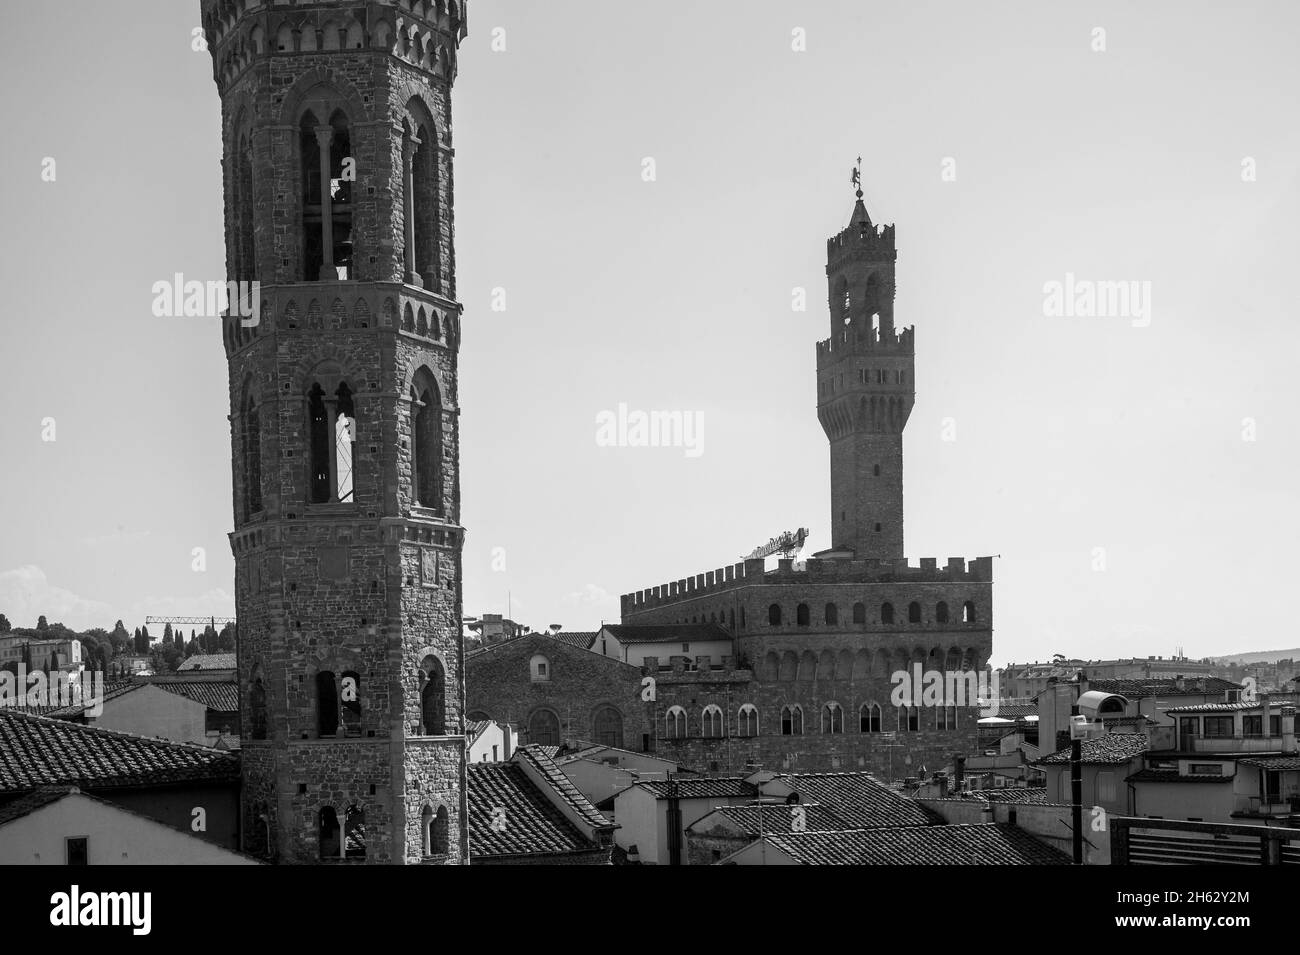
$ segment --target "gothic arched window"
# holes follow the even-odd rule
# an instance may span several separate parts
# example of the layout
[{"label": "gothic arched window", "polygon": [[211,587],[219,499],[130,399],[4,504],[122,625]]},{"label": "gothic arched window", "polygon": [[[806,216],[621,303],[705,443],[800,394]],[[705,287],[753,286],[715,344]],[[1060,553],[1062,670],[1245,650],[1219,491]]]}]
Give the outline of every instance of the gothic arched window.
[{"label": "gothic arched window", "polygon": [[528,724],[529,740],[530,744],[557,746],[561,744],[559,719],[552,710],[543,709],[535,712],[531,717]]},{"label": "gothic arched window", "polygon": [[921,607],[919,603],[914,601],[909,604],[908,613],[908,619],[909,623],[922,623]]},{"label": "gothic arched window", "polygon": [[344,854],[346,858],[364,858],[366,854],[365,812],[354,803],[345,809],[344,826],[344,842],[345,850]]},{"label": "gothic arched window", "polygon": [[446,680],[443,665],[437,657],[430,654],[422,661],[420,694],[421,704],[421,716],[424,734],[436,736],[446,735],[446,705],[445,688]]},{"label": "gothic arched window", "polygon": [[810,623],[810,611],[807,603],[801,603],[797,605],[796,614],[796,622],[798,626],[808,627]]},{"label": "gothic arched window", "polygon": [[803,735],[803,716],[801,707],[796,704],[783,706],[781,712],[781,735]]},{"label": "gothic arched window", "polygon": [[352,502],[356,499],[355,474],[357,422],[352,390],[336,368],[327,366],[320,369],[320,377],[312,383],[307,392],[309,491],[310,503]]},{"label": "gothic arched window", "polygon": [[619,748],[623,748],[623,721],[621,713],[615,708],[611,706],[602,706],[595,714],[593,720],[593,730],[594,740],[597,744]]},{"label": "gothic arched window", "polygon": [[348,117],[340,110],[333,110],[327,123],[322,123],[313,111],[307,110],[299,122],[299,141],[302,215],[303,279],[310,282],[347,280],[353,278],[352,207],[356,173]]},{"label": "gothic arched window", "polygon": [[738,715],[737,727],[739,736],[746,737],[753,737],[758,735],[758,710],[754,705],[746,703],[741,706]]},{"label": "gothic arched window", "polygon": [[684,709],[679,706],[671,706],[665,714],[666,730],[666,737],[671,738],[682,738],[686,736],[687,730],[687,717]]},{"label": "gothic arched window", "polygon": [[834,603],[827,603],[825,607],[825,623],[831,626],[838,625],[838,606]]},{"label": "gothic arched window", "polygon": [[442,483],[442,404],[437,383],[428,370],[422,368],[415,378],[410,396],[411,402],[410,434],[411,440],[411,490],[413,502],[417,505],[441,511],[443,506]]},{"label": "gothic arched window", "polygon": [[437,135],[432,119],[420,101],[416,99],[407,104],[411,115],[404,124],[403,149],[405,205],[404,214],[411,217],[403,239],[409,248],[406,257],[407,281],[441,293],[438,206],[438,152]]},{"label": "gothic arched window", "polygon": [[882,713],[879,704],[864,704],[860,707],[860,732],[865,733],[878,733],[882,731],[881,722]]},{"label": "gothic arched window", "polygon": [[711,704],[704,708],[701,721],[702,736],[712,738],[720,738],[723,734],[723,715],[721,710],[718,706]]}]

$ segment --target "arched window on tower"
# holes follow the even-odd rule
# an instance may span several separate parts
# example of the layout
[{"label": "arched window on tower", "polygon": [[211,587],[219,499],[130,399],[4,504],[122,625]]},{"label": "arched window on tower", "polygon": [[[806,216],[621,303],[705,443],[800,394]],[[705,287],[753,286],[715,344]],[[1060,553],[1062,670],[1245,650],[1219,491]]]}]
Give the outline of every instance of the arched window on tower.
[{"label": "arched window on tower", "polygon": [[261,430],[260,423],[260,413],[250,389],[246,396],[243,412],[244,422],[244,519],[246,522],[262,510]]},{"label": "arched window on tower", "polygon": [[895,615],[893,606],[891,602],[886,602],[881,605],[880,618],[882,624],[893,624]]},{"label": "arched window on tower", "polygon": [[349,737],[359,737],[361,733],[361,721],[362,715],[360,693],[361,695],[360,676],[356,671],[346,671],[341,675],[340,684],[340,705],[341,724],[345,731],[345,735]]},{"label": "arched window on tower", "polygon": [[234,154],[231,158],[234,183],[233,194],[233,215],[235,232],[232,247],[234,271],[233,279],[242,283],[255,280],[253,168],[252,151],[248,130],[242,130],[238,135]]},{"label": "arched window on tower", "polygon": [[810,625],[810,611],[807,603],[801,603],[797,605],[796,616],[796,622],[798,626],[805,627]]},{"label": "arched window on tower", "polygon": [[834,603],[827,603],[825,607],[825,623],[830,626],[838,625],[838,606]]},{"label": "arched window on tower", "polygon": [[446,680],[443,665],[436,656],[429,654],[422,661],[420,671],[420,683],[421,717],[424,735],[439,736],[446,735],[446,697],[445,688]]},{"label": "arched window on tower", "polygon": [[975,623],[977,619],[976,612],[976,604],[972,601],[968,600],[963,605],[963,623]]},{"label": "arched window on tower", "polygon": [[344,828],[345,858],[365,858],[366,852],[365,813],[358,805],[352,804],[345,810]]},{"label": "arched window on tower", "polygon": [[355,171],[348,118],[341,110],[335,110],[324,125],[310,109],[303,115],[299,125],[300,162],[302,189],[302,209],[304,280],[309,282],[347,280],[353,278],[352,208]]},{"label": "arched window on tower", "polygon": [[319,738],[333,738],[338,735],[339,725],[339,714],[337,690],[334,673],[330,671],[319,671],[316,676],[317,706],[317,728]]},{"label": "arched window on tower", "polygon": [[908,623],[922,623],[922,616],[921,607],[919,603],[914,601],[909,604],[908,613]]},{"label": "arched window on tower", "polygon": [[853,624],[866,624],[866,615],[865,604],[861,602],[857,602],[853,605],[852,614]]},{"label": "arched window on tower", "polygon": [[946,602],[940,601],[936,606],[935,619],[937,623],[944,624],[949,623],[949,610]]},{"label": "arched window on tower", "polygon": [[266,694],[260,667],[254,669],[249,695],[251,731],[252,739],[257,740],[266,740],[267,734]]},{"label": "arched window on tower", "polygon": [[782,621],[782,610],[779,604],[773,603],[769,608],[769,625],[774,626],[779,626]]},{"label": "arched window on tower", "polygon": [[346,383],[341,383],[336,394],[336,407],[337,411],[334,436],[335,440],[336,470],[335,499],[340,502],[351,502],[355,500],[354,489],[354,476],[356,421],[351,392]]},{"label": "arched window on tower", "polygon": [[325,806],[318,813],[318,834],[319,856],[321,860],[338,859],[342,854],[342,845],[340,828],[336,813],[332,806]]},{"label": "arched window on tower", "polygon": [[414,100],[407,106],[412,115],[404,124],[403,157],[405,172],[404,186],[408,199],[403,213],[410,216],[410,222],[403,241],[409,246],[406,258],[407,281],[441,293],[439,260],[440,254],[438,211],[438,150],[436,133],[431,119],[419,100]]},{"label": "arched window on tower", "polygon": [[309,450],[310,502],[315,503],[351,502],[355,500],[355,449],[357,430],[353,394],[346,381],[340,380],[336,370],[326,369],[322,377],[333,390],[332,395],[319,379],[314,381],[308,391],[307,404]]},{"label": "arched window on tower", "polygon": [[443,503],[441,466],[442,462],[442,407],[438,385],[428,369],[421,369],[415,378],[410,397],[411,401],[411,485],[414,504],[441,512]]},{"label": "arched window on tower", "polygon": [[447,855],[450,851],[450,840],[449,813],[446,805],[440,806],[434,818],[432,836],[432,855]]}]

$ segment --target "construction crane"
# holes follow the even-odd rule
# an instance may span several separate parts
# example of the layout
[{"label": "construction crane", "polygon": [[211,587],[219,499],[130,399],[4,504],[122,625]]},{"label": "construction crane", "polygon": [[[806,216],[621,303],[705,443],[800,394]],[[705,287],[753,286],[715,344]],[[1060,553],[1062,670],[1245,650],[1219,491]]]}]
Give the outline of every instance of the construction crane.
[{"label": "construction crane", "polygon": [[227,624],[236,625],[236,618],[232,617],[208,616],[204,617],[192,616],[146,616],[146,625],[165,625],[206,626],[210,624],[215,628],[220,629]]},{"label": "construction crane", "polygon": [[765,544],[758,547],[743,559],[751,559],[764,558],[779,552],[785,558],[793,557],[801,549],[809,534],[809,529],[800,527],[797,531],[787,531],[771,539]]}]

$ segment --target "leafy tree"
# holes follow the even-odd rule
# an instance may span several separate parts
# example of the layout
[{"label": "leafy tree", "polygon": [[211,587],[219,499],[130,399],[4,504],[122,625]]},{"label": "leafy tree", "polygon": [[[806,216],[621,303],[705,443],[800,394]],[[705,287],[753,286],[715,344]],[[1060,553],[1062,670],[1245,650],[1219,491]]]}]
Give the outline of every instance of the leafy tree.
[{"label": "leafy tree", "polygon": [[198,640],[193,638],[185,645],[185,656],[186,658],[202,652],[202,648]]},{"label": "leafy tree", "polygon": [[0,612],[0,634],[10,633],[12,629],[12,626],[6,615]]},{"label": "leafy tree", "polygon": [[218,638],[218,652],[233,652],[236,648],[236,638],[235,627],[231,623],[227,622],[221,631]]},{"label": "leafy tree", "polygon": [[43,632],[48,629],[48,623],[46,618],[44,615],[40,615],[37,624],[36,629]]}]

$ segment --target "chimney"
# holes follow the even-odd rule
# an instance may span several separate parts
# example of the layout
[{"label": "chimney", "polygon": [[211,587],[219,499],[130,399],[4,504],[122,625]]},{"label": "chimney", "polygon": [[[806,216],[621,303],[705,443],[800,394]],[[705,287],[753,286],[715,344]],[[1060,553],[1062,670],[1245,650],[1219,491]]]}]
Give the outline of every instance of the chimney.
[{"label": "chimney", "polygon": [[1280,708],[1281,714],[1281,748],[1283,753],[1291,755],[1297,753],[1296,718],[1296,709],[1293,703],[1284,703]]},{"label": "chimney", "polygon": [[1270,729],[1270,715],[1271,711],[1270,698],[1269,693],[1261,694],[1260,699],[1262,718],[1262,735],[1266,740],[1271,736]]},{"label": "chimney", "polygon": [[509,723],[499,723],[502,731],[502,748],[501,761],[505,762],[510,760],[513,754],[515,745],[513,729]]},{"label": "chimney", "polygon": [[1177,690],[1182,691],[1186,689],[1186,682],[1183,675],[1180,674],[1175,677],[1175,686]]}]

